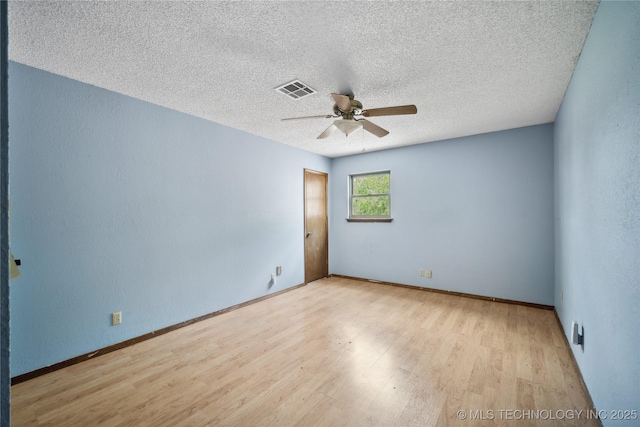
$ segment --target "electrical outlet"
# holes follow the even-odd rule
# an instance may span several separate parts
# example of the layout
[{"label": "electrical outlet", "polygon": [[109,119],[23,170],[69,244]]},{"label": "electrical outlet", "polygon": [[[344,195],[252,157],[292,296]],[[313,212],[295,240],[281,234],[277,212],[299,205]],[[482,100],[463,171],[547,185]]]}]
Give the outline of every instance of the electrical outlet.
[{"label": "electrical outlet", "polygon": [[420,269],[419,272],[419,277],[424,277],[425,275],[425,273],[423,269]]},{"label": "electrical outlet", "polygon": [[564,300],[563,293],[564,292],[561,292],[560,297],[560,303],[563,303],[563,298]]},{"label": "electrical outlet", "polygon": [[426,277],[428,278],[432,278],[432,271],[429,269],[427,269],[425,275],[426,273]]},{"label": "electrical outlet", "polygon": [[122,315],[121,311],[117,312],[112,313],[112,325],[114,326],[122,323]]}]

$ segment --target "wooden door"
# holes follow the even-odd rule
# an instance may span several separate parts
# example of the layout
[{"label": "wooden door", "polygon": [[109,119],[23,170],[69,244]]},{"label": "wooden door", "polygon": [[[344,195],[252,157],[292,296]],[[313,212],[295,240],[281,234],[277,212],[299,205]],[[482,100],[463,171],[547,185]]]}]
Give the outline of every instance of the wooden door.
[{"label": "wooden door", "polygon": [[305,284],[328,276],[328,227],[327,194],[328,174],[305,169],[304,172],[304,219],[305,233],[304,237],[305,241],[304,247],[305,253]]}]

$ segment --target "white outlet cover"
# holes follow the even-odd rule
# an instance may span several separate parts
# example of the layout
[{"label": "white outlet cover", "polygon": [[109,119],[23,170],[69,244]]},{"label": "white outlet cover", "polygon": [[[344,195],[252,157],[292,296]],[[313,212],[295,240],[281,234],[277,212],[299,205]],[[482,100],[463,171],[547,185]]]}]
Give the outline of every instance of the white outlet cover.
[{"label": "white outlet cover", "polygon": [[122,323],[122,313],[120,312],[115,312],[113,313],[112,314],[112,325],[114,326]]}]

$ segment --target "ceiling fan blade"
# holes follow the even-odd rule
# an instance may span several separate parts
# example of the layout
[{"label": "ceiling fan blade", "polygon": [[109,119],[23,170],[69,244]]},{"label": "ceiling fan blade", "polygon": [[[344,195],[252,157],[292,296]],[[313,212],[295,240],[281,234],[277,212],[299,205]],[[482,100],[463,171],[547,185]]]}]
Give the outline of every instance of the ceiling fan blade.
[{"label": "ceiling fan blade", "polygon": [[369,132],[377,136],[378,137],[382,137],[386,136],[389,132],[386,130],[365,119],[361,119],[357,121],[362,124],[364,129]]},{"label": "ceiling fan blade", "polygon": [[346,112],[350,112],[352,111],[352,107],[351,100],[348,96],[333,93],[331,94],[336,104],[341,111]]},{"label": "ceiling fan blade", "polygon": [[322,139],[326,138],[334,132],[337,128],[335,125],[336,124],[333,124],[330,126],[316,138],[318,139]]},{"label": "ceiling fan blade", "polygon": [[362,116],[366,117],[383,116],[396,115],[417,114],[417,107],[414,105],[405,105],[403,106],[399,106],[379,108],[364,110],[362,112]]},{"label": "ceiling fan blade", "polygon": [[318,115],[316,116],[305,116],[301,117],[285,118],[280,120],[283,121],[296,120],[305,119],[326,118],[334,118],[339,116],[329,115]]}]

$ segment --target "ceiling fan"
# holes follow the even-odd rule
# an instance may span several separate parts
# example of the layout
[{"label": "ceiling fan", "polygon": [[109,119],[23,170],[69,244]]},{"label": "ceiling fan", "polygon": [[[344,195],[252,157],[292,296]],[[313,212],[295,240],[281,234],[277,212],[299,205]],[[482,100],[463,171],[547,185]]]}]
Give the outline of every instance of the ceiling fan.
[{"label": "ceiling fan", "polygon": [[286,118],[281,121],[320,118],[342,118],[337,120],[316,138],[319,139],[325,139],[337,129],[341,130],[347,136],[358,130],[363,129],[379,137],[384,137],[390,132],[365,119],[364,117],[417,114],[417,107],[414,105],[409,105],[388,107],[371,109],[364,110],[361,102],[354,99],[354,95],[344,95],[332,93],[331,95],[335,103],[333,107],[333,114],[301,117]]}]

